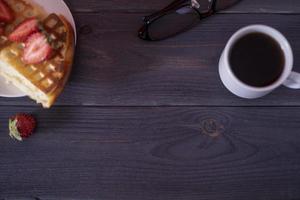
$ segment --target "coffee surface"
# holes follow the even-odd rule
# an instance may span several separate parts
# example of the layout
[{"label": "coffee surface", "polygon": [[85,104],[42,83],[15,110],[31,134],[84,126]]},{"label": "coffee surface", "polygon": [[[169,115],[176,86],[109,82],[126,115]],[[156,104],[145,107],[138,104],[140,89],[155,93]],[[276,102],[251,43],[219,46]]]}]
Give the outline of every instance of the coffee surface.
[{"label": "coffee surface", "polygon": [[230,52],[229,59],[232,71],[238,79],[248,85],[256,87],[264,87],[272,84],[278,80],[282,74],[285,63],[284,55],[282,50],[279,44],[271,37],[265,34],[261,33],[251,33],[239,39],[233,46]]}]

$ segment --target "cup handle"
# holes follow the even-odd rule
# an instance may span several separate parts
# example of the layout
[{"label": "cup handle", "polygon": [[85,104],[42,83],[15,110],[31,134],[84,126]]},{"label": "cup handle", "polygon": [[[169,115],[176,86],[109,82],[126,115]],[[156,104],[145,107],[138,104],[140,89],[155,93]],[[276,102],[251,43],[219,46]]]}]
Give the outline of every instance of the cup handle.
[{"label": "cup handle", "polygon": [[300,73],[295,72],[291,72],[290,76],[287,79],[283,84],[285,86],[291,89],[300,89]]}]

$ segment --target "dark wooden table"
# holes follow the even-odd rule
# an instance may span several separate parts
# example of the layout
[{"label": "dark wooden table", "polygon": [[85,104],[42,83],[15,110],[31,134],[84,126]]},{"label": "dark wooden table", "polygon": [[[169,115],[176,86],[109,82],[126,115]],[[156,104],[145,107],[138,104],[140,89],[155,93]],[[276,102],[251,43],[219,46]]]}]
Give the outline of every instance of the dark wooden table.
[{"label": "dark wooden table", "polygon": [[[251,101],[238,98],[227,91],[219,80],[217,67],[220,54],[230,36],[238,29],[246,25],[259,23],[272,26],[284,33],[292,45],[295,57],[295,69],[300,72],[300,0],[244,0],[238,6],[210,18],[192,30],[175,38],[156,43],[150,43],[139,40],[136,36],[142,17],[166,5],[171,0],[67,0],[77,21],[79,38],[74,69],[67,87],[55,106],[49,110],[44,110],[26,98],[12,99],[0,98],[0,199],[30,199],[53,200],[61,199],[140,200],[207,200],[212,199],[233,200],[300,200],[300,91],[289,90],[283,87],[263,98]],[[18,112],[29,112],[34,114],[39,122],[38,130],[34,136],[22,143],[11,140],[8,136],[8,117]]]}]

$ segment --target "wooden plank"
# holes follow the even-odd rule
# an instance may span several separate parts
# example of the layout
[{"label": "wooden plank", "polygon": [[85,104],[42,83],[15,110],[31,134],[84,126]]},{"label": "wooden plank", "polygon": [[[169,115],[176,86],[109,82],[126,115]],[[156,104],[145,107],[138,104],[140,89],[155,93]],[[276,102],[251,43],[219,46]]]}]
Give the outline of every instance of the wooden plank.
[{"label": "wooden plank", "polygon": [[[122,10],[128,12],[141,12],[158,10],[169,4],[173,0],[153,0],[149,1],[145,0],[125,1],[115,0],[103,0],[99,1],[95,0],[78,0],[74,1],[70,0],[65,0],[74,12],[101,12],[109,10]],[[297,0],[251,0],[243,0],[240,4],[225,12],[232,13],[285,13],[300,13],[300,2]]]},{"label": "wooden plank", "polygon": [[[160,42],[146,42],[137,38],[136,33],[138,28],[141,24],[141,14],[130,14],[109,13],[105,14],[76,14],[79,30],[79,37],[75,65],[69,82],[65,91],[56,105],[79,105],[124,106],[193,105],[201,105],[216,106],[220,105],[235,106],[277,105],[286,106],[300,106],[300,92],[282,87],[266,97],[258,100],[245,100],[236,97],[226,90],[219,79],[218,70],[218,59],[228,39],[235,31],[244,26],[257,23],[270,25],[278,29],[286,35],[294,50],[295,60],[295,70],[300,72],[300,30],[299,26],[300,20],[298,15],[285,16],[279,15],[267,15],[249,14],[237,15],[233,14],[219,15],[204,21],[192,30],[175,38]],[[0,105],[34,105],[34,103],[26,98],[16,99],[10,99],[0,98]]]},{"label": "wooden plank", "polygon": [[[61,107],[46,111],[32,107],[15,107],[1,106],[0,125],[0,198],[14,199],[25,196],[36,197],[41,200],[48,199],[114,199],[134,200],[171,199],[177,200],[182,199],[200,200],[219,199],[229,200],[234,199],[252,200],[257,199],[268,199],[272,200],[283,199],[300,199],[300,161],[299,157],[300,149],[300,108],[145,108],[127,108]],[[7,118],[17,112],[31,112],[35,114],[39,122],[37,131],[34,136],[22,143],[16,142],[10,139],[7,134]]]}]

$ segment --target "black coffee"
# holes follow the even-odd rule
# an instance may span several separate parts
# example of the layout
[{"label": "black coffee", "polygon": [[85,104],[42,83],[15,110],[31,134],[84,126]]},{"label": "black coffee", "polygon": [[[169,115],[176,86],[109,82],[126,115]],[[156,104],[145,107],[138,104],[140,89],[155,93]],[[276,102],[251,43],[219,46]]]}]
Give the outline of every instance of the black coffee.
[{"label": "black coffee", "polygon": [[258,87],[264,87],[270,85],[278,80],[282,74],[285,63],[284,55],[282,50],[278,43],[271,37],[265,34],[261,33],[250,33],[237,41],[232,48],[230,54],[230,62],[231,68],[236,77],[246,84],[251,86]]}]

